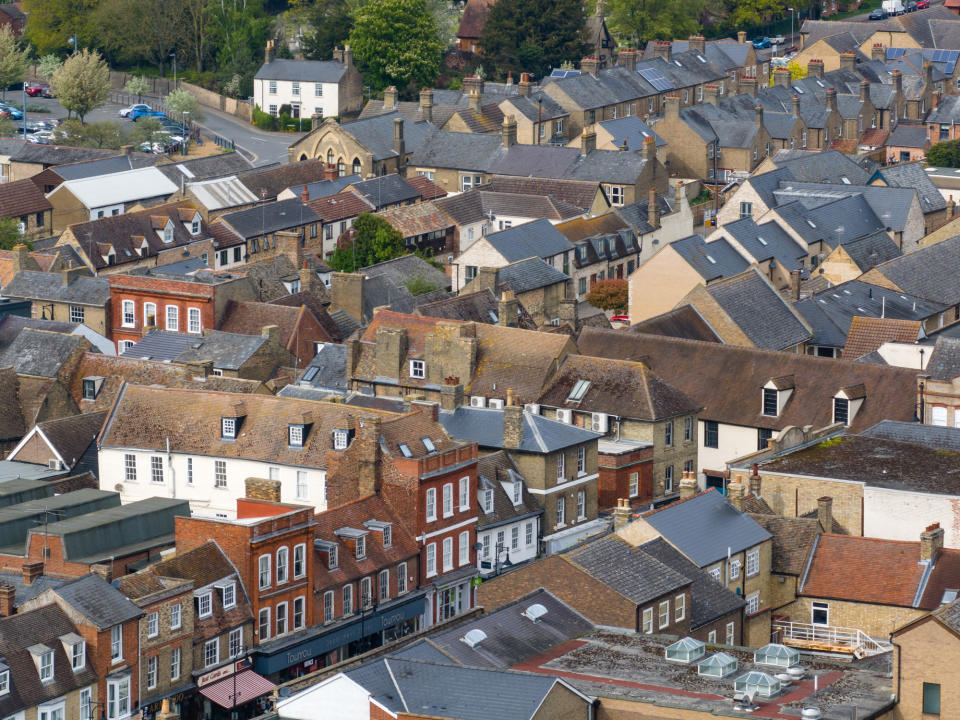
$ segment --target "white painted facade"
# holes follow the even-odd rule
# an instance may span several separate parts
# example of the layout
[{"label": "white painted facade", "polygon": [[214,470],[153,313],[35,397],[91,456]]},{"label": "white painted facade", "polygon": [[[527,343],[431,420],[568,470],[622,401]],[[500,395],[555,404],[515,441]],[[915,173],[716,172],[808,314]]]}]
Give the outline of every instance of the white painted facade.
[{"label": "white painted facade", "polygon": [[478,560],[481,576],[487,576],[495,574],[498,563],[502,572],[504,563],[508,560],[513,565],[535,559],[538,554],[540,531],[540,515],[490,527],[478,527],[477,536],[482,548],[478,553]]},{"label": "white painted facade", "polygon": [[863,487],[864,517],[864,536],[916,542],[924,530],[933,523],[939,522],[945,532],[944,547],[960,548],[960,497],[955,495],[937,494],[881,488],[867,485]]},{"label": "white painted facade", "polygon": [[324,117],[336,117],[339,112],[339,83],[254,79],[254,102],[262,111],[275,116],[279,114],[279,108],[286,104],[297,108],[299,114],[293,117],[309,118],[318,113]]},{"label": "white painted facade", "polygon": [[[319,512],[327,509],[325,492],[326,469],[286,465],[232,457],[185,454],[172,449],[170,453],[131,448],[101,447],[98,452],[100,489],[120,492],[123,504],[151,497],[167,497],[189,500],[192,513],[200,517],[236,519],[236,499],[246,496],[245,482],[247,478],[275,479],[281,482],[281,503],[312,504]],[[127,479],[127,455],[135,458],[136,480]],[[154,458],[161,462],[163,482],[152,481]],[[221,467],[225,481],[219,487],[217,481],[218,462],[224,463]]]},{"label": "white painted facade", "polygon": [[292,720],[314,720],[322,715],[325,720],[369,720],[371,713],[371,703],[383,708],[374,700],[369,692],[357,683],[341,673],[336,675],[287,698],[278,700],[277,711],[285,718]]},{"label": "white painted facade", "polygon": [[[745,455],[755,453],[758,448],[758,428],[750,427],[719,423],[718,432],[718,448],[705,447],[706,435],[706,421],[700,420],[698,436],[698,468],[717,471],[724,470],[728,462]],[[777,437],[778,433],[774,431],[773,438]]]}]

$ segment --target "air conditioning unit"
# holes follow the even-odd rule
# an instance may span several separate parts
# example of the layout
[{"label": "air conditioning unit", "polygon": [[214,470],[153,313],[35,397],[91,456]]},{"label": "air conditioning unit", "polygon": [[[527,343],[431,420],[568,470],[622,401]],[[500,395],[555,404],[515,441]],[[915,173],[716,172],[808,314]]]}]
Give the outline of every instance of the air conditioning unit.
[{"label": "air conditioning unit", "polygon": [[60,460],[56,459],[48,459],[48,468],[52,470],[62,470],[62,464]]},{"label": "air conditioning unit", "polygon": [[556,416],[557,421],[562,422],[568,424],[572,424],[572,411],[569,409],[558,409]]},{"label": "air conditioning unit", "polygon": [[488,402],[488,407],[496,409],[502,409],[504,406],[504,399],[499,399],[491,398]]},{"label": "air conditioning unit", "polygon": [[591,429],[596,432],[606,433],[608,429],[608,415],[605,413],[592,413],[591,422]]},{"label": "air conditioning unit", "polygon": [[524,411],[530,414],[536,415],[540,415],[540,405],[535,403],[529,403],[524,406]]},{"label": "air conditioning unit", "polygon": [[483,396],[471,396],[470,401],[470,406],[477,408],[482,408],[486,407],[486,398]]}]

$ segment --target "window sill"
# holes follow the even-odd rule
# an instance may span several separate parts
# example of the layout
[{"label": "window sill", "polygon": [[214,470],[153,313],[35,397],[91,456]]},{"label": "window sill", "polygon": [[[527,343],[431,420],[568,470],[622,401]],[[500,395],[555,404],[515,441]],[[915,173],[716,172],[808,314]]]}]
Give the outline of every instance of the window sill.
[{"label": "window sill", "polygon": [[429,515],[426,519],[426,522],[435,522],[437,519],[438,518],[435,516],[430,517]]},{"label": "window sill", "polygon": [[566,523],[559,523],[555,525],[555,530],[559,530],[564,528],[567,527]]},{"label": "window sill", "polygon": [[454,515],[454,513],[452,511],[448,513],[444,513],[442,517],[444,519],[448,519],[453,517]]},{"label": "window sill", "polygon": [[428,571],[425,576],[425,577],[430,578],[438,576],[436,575],[438,574],[434,571],[435,572],[430,572]]},{"label": "window sill", "polygon": [[459,511],[462,512],[466,512],[470,511],[470,507],[468,506],[460,506]]},{"label": "window sill", "polygon": [[586,520],[587,519],[585,515],[583,516],[578,516],[577,521],[577,522],[581,522]]},{"label": "window sill", "polygon": [[112,658],[111,661],[111,665],[113,665],[118,664],[123,662],[123,657],[118,657],[120,658]]}]

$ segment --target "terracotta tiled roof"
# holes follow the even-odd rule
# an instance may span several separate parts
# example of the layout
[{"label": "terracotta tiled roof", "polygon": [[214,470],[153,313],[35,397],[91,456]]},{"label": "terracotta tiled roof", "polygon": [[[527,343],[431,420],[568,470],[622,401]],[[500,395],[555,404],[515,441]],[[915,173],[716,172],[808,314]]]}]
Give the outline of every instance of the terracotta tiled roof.
[{"label": "terracotta tiled roof", "polygon": [[0,217],[18,217],[22,215],[50,210],[52,207],[41,190],[29,178],[4,184],[0,193]]},{"label": "terracotta tiled roof", "polygon": [[287,188],[319,181],[325,179],[325,161],[318,159],[295,162],[253,169],[236,174],[238,178],[253,194],[268,200],[275,199],[280,192]]},{"label": "terracotta tiled roof", "polygon": [[484,188],[494,192],[505,192],[532,195],[551,196],[555,199],[564,201],[584,210],[590,209],[597,195],[599,187],[597,183],[588,181],[547,179],[518,177],[495,175]]},{"label": "terracotta tiled roof", "polygon": [[574,242],[598,235],[613,233],[627,228],[628,224],[612,211],[592,218],[576,218],[559,224],[555,227],[570,241]]},{"label": "terracotta tiled roof", "polygon": [[922,332],[922,322],[898,319],[866,317],[857,316],[852,319],[844,350],[844,357],[853,360],[873,352],[886,342],[916,343]]},{"label": "terracotta tiled roof", "polygon": [[[467,322],[496,323],[498,320],[499,304],[490,288],[485,288],[479,291],[460,295],[417,306],[414,310],[416,314],[432,317]],[[524,329],[533,330],[537,329],[536,325],[522,304],[519,304],[519,314],[517,320],[517,326]]]},{"label": "terracotta tiled roof", "polygon": [[280,328],[280,344],[289,348],[295,332],[302,322],[302,315],[309,312],[304,306],[287,306],[270,303],[230,301],[220,325],[220,331],[242,334],[259,334],[264,327],[274,325]]},{"label": "terracotta tiled roof", "polygon": [[347,189],[336,194],[308,201],[307,205],[323,218],[324,223],[334,222],[354,217],[365,212],[370,212],[374,209],[373,205],[360,195]]},{"label": "terracotta tiled roof", "polygon": [[413,205],[397,206],[386,209],[377,214],[389,223],[402,234],[405,238],[417,236],[432,232],[445,231],[455,224],[454,220],[431,202],[426,202]]},{"label": "terracotta tiled roof", "polygon": [[392,456],[398,458],[406,457],[400,448],[401,443],[406,445],[412,457],[425,457],[434,453],[423,442],[423,438],[430,438],[437,452],[443,452],[458,447],[469,445],[470,443],[452,439],[440,423],[432,419],[427,409],[386,420],[381,425],[381,446]]},{"label": "terracotta tiled roof", "polygon": [[[340,542],[334,531],[346,527],[361,530],[367,529],[363,523],[373,520],[391,523],[391,546],[387,548],[383,546],[381,533],[370,531],[365,544],[366,558],[357,560],[355,553],[347,552],[341,544],[338,554],[338,567],[333,570],[328,569],[325,553],[318,554],[319,560],[315,577],[315,590],[321,590],[372,575],[382,569],[391,568],[391,574],[395,573],[395,565],[418,554],[418,544],[383,499],[375,495],[370,495],[314,515],[315,537],[330,542]],[[414,573],[415,568],[410,566],[407,575]],[[417,583],[408,583],[408,588]]]},{"label": "terracotta tiled roof", "polygon": [[423,200],[426,201],[444,197],[449,193],[425,176],[416,175],[411,177],[405,178],[407,183],[414,187],[420,193]]},{"label": "terracotta tiled roof", "polygon": [[486,18],[495,0],[468,0],[467,4],[460,22],[459,28],[457,32],[457,37],[462,38],[479,38],[482,33]]},{"label": "terracotta tiled roof", "polygon": [[890,133],[889,130],[881,129],[869,129],[864,132],[860,141],[860,145],[875,147],[880,147],[885,145]]},{"label": "terracotta tiled roof", "polygon": [[362,342],[375,343],[378,329],[382,327],[403,327],[407,332],[407,341],[408,355],[419,356],[424,352],[426,336],[441,322],[455,323],[458,321],[449,321],[438,318],[407,315],[386,310],[382,310],[376,313],[372,321],[365,330],[361,338]]},{"label": "terracotta tiled roof", "polygon": [[168,593],[172,594],[185,592],[192,588],[193,582],[185,579],[161,577],[148,570],[148,571],[133,574],[122,577],[113,582],[114,586],[136,604],[140,605],[142,600],[149,604],[153,595]]},{"label": "terracotta tiled roof", "polygon": [[[325,468],[327,464],[326,453],[333,448],[333,430],[338,429],[353,429],[357,417],[375,415],[395,417],[391,414],[348,405],[255,394],[241,395],[230,393],[148,387],[128,385],[118,400],[101,439],[103,446],[162,449],[168,441],[181,452],[248,459],[308,467]],[[239,403],[243,414],[234,442],[224,442],[221,436],[221,417],[237,416]],[[288,443],[287,425],[292,423],[309,425],[302,448],[291,448]]]},{"label": "terracotta tiled roof", "polygon": [[245,240],[236,233],[226,224],[218,218],[211,222],[208,226],[209,233],[213,238],[218,249],[229,247],[236,245],[245,244]]}]

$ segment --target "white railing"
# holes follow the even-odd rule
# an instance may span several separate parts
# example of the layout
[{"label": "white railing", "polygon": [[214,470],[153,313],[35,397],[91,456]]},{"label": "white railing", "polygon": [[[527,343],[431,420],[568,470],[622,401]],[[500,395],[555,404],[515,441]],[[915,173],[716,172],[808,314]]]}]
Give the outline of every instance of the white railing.
[{"label": "white railing", "polygon": [[872,638],[858,628],[853,628],[781,621],[774,621],[773,626],[774,637],[785,644],[841,652],[848,652],[859,658],[892,651],[892,644]]}]

